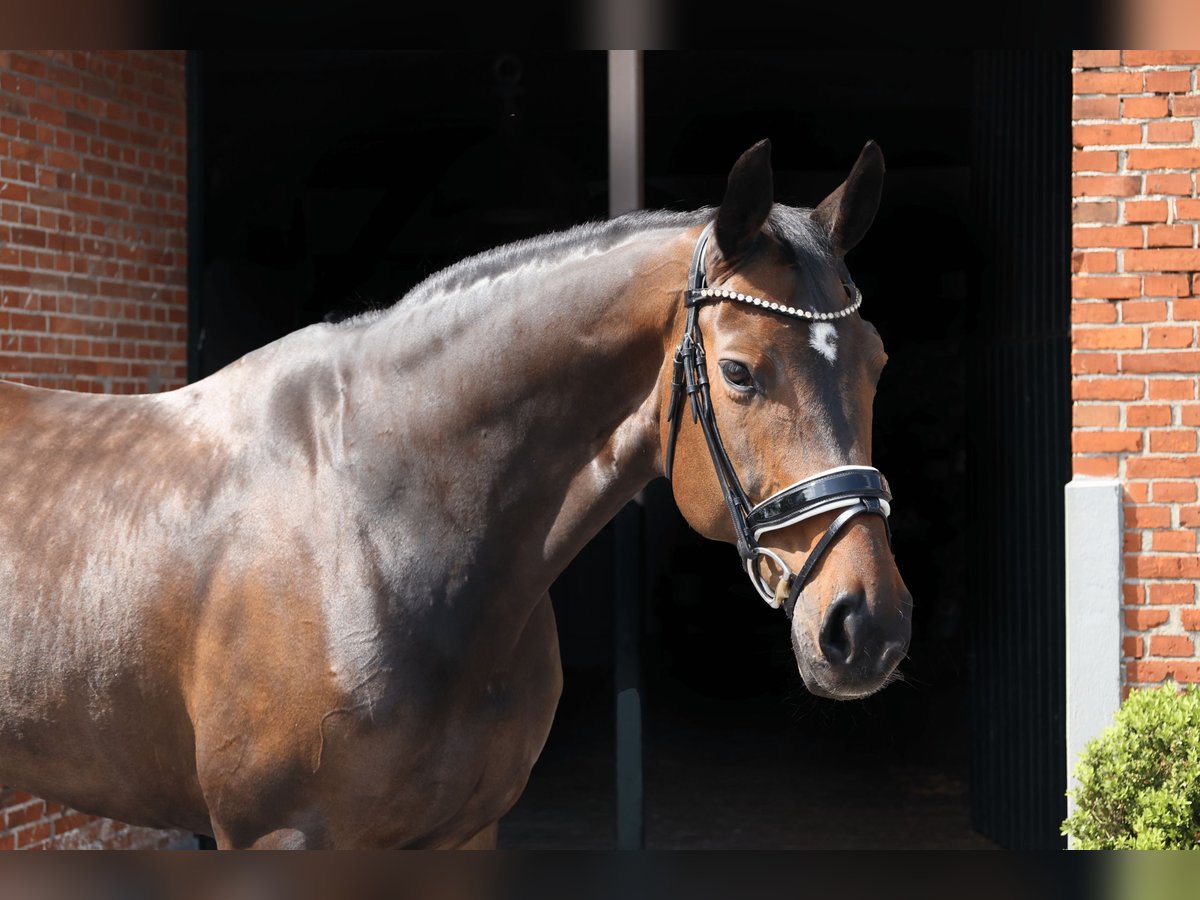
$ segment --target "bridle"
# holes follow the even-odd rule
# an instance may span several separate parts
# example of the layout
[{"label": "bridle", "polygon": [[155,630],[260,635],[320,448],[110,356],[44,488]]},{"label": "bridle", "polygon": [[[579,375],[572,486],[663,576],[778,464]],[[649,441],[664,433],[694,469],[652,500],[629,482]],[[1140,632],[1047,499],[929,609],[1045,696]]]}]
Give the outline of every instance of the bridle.
[{"label": "bridle", "polygon": [[[701,234],[694,249],[684,300],[687,316],[683,334],[675,354],[671,397],[668,412],[669,429],[665,475],[670,478],[684,392],[689,396],[693,418],[701,427],[737,537],[737,548],[752,584],[767,603],[776,609],[782,606],[790,619],[801,591],[821,558],[843,528],[856,516],[866,513],[882,516],[890,547],[891,535],[887,522],[892,497],[886,479],[873,467],[848,465],[827,469],[777,492],[753,505],[739,480],[723,444],[714,415],[706,366],[703,339],[698,323],[699,307],[707,301],[730,299],[794,317],[820,321],[843,318],[855,312],[862,303],[862,295],[856,287],[853,305],[835,312],[821,313],[790,307],[770,300],[708,286],[704,255],[714,225],[710,221]],[[799,572],[793,573],[778,554],[758,543],[760,536],[832,510],[840,510],[807,558]],[[760,572],[760,556],[773,560],[783,573],[773,591]]]}]

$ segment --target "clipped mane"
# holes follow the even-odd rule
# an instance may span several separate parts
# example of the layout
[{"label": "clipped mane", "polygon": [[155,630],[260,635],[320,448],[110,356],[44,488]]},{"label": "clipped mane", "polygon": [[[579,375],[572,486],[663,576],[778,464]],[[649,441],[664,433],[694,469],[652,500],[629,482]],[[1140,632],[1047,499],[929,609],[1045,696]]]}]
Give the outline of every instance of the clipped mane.
[{"label": "clipped mane", "polygon": [[[341,321],[363,323],[381,317],[396,306],[420,303],[461,290],[535,261],[550,263],[576,252],[603,252],[634,234],[655,229],[692,227],[708,221],[716,213],[712,206],[690,211],[646,210],[632,212],[612,219],[584,223],[562,231],[547,233],[496,247],[466,258],[430,275],[391,304],[348,317]],[[811,210],[775,204],[767,220],[767,228],[777,239],[793,249],[799,262],[826,265],[833,260],[826,233],[810,218]]]}]

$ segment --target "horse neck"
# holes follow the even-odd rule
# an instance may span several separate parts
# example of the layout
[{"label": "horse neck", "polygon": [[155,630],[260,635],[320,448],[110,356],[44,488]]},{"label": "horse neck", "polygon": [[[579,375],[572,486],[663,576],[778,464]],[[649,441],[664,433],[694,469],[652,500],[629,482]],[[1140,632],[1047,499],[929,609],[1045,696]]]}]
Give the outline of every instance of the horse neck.
[{"label": "horse neck", "polygon": [[377,421],[370,426],[404,435],[408,458],[396,460],[406,478],[423,477],[437,484],[426,515],[470,524],[473,534],[492,534],[510,551],[515,544],[531,548],[532,581],[550,582],[617,510],[661,470],[658,419],[662,379],[671,377],[666,362],[690,248],[684,228],[639,233],[602,252],[578,252],[553,263],[533,263],[441,296],[401,305],[373,325],[363,351],[376,357],[371,369],[386,374],[376,407],[387,422]]}]

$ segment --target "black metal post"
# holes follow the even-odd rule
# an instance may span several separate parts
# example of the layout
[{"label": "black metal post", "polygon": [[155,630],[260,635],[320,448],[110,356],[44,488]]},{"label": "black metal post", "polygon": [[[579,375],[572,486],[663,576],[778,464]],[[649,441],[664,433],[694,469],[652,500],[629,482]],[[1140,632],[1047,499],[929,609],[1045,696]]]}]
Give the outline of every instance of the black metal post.
[{"label": "black metal post", "polygon": [[[642,758],[641,643],[644,573],[644,510],[639,502],[629,502],[614,520],[615,627],[616,841],[618,849],[644,849],[644,803]],[[643,206],[643,70],[641,50],[608,50],[609,166],[610,216],[618,216]]]},{"label": "black metal post", "polygon": [[644,512],[639,502],[631,501],[617,514],[614,524],[615,618],[616,778],[616,843],[618,849],[645,849],[642,728],[641,644],[644,568]]}]

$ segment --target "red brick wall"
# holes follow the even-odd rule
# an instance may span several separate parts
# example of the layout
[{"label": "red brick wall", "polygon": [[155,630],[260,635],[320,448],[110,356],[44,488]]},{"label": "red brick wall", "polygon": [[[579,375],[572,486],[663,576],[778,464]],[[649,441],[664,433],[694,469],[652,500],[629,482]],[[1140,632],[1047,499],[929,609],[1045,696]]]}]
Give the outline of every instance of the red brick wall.
[{"label": "red brick wall", "polygon": [[1200,682],[1196,644],[1200,636],[1200,608],[1197,604],[1200,456],[1197,449],[1200,298],[1200,244],[1196,243],[1200,215],[1196,171],[1200,163],[1200,92],[1197,80],[1200,51],[1075,51],[1073,75],[1073,322],[1074,472],[1119,477],[1125,485],[1124,655],[1126,688],[1173,679],[1180,682]]},{"label": "red brick wall", "polygon": [[[182,52],[0,52],[0,377],[53,388],[128,393],[177,387],[186,382],[186,175],[184,58]],[[91,846],[156,847],[181,843],[188,835],[135,828],[86,816],[13,789],[0,789],[0,849]]]},{"label": "red brick wall", "polygon": [[186,380],[186,176],[184,59],[181,52],[73,52],[25,53],[0,51],[0,377],[49,387],[127,393],[181,386]]}]

